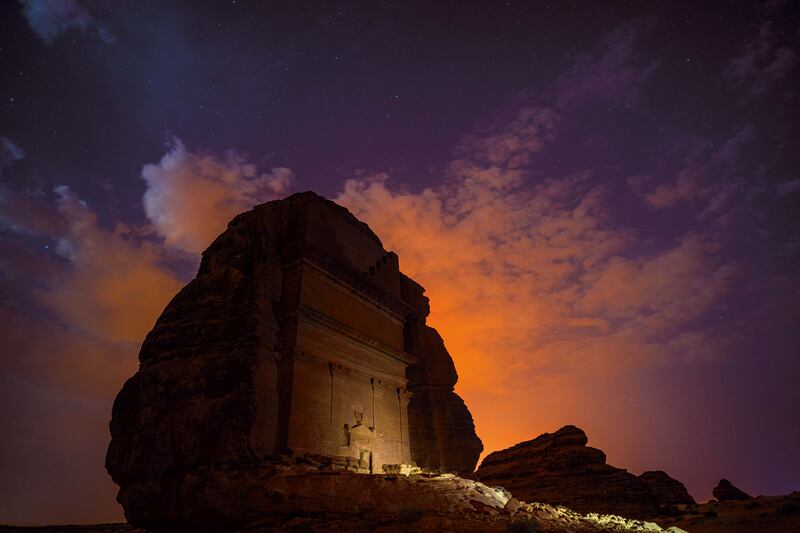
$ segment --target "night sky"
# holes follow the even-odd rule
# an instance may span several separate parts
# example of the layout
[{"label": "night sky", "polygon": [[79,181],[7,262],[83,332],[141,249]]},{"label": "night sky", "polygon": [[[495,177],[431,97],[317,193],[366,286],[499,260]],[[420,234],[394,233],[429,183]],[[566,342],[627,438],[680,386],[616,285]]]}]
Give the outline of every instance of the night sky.
[{"label": "night sky", "polygon": [[685,483],[693,497],[704,501],[722,476],[753,495],[800,490],[800,5],[789,2],[390,2],[332,3],[27,0],[0,4],[0,523],[65,523],[121,520],[115,487],[103,469],[111,404],[123,381],[135,372],[140,342],[172,295],[194,275],[200,253],[238,212],[296,191],[314,190],[352,209],[400,256],[401,269],[425,285],[432,307],[430,322],[443,336],[461,375],[457,390],[466,400],[487,453],[575,423],[613,464],[635,473],[661,468]]}]

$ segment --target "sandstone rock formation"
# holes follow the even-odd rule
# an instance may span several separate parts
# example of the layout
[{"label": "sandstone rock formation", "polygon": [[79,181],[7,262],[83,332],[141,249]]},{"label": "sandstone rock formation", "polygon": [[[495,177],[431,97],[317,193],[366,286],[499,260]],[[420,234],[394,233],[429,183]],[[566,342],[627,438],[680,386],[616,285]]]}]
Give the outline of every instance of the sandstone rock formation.
[{"label": "sandstone rock formation", "polygon": [[684,485],[679,481],[671,477],[663,471],[647,471],[638,476],[650,489],[656,497],[660,505],[664,506],[675,505],[692,505],[696,504],[695,500],[691,497]]},{"label": "sandstone rock formation", "polygon": [[721,479],[712,492],[713,496],[719,501],[745,500],[752,499],[752,497],[732,484],[731,482],[726,479]]},{"label": "sandstone rock formation", "polygon": [[579,512],[591,512],[610,513],[633,517],[651,517],[657,515],[659,510],[659,501],[644,481],[622,469],[607,465],[605,454],[600,450],[586,446],[588,440],[584,432],[575,426],[566,426],[553,433],[546,433],[530,441],[523,442],[507,449],[489,454],[482,462],[476,473],[476,478],[485,483],[504,487],[521,500],[562,505]]},{"label": "sandstone rock formation", "polygon": [[125,383],[114,404],[106,468],[120,488],[118,497],[131,524],[158,528],[191,524],[196,528],[230,527],[239,523],[242,504],[263,510],[284,497],[263,488],[277,471],[271,462],[278,453],[297,456],[324,455],[334,464],[360,472],[381,472],[407,462],[438,471],[472,472],[482,447],[465,404],[452,390],[458,375],[437,331],[425,324],[430,309],[422,287],[400,272],[397,255],[384,250],[378,237],[345,209],[312,193],[303,193],[257,207],[233,219],[226,230],[204,253],[197,276],[173,298],[142,345],[139,371]]}]

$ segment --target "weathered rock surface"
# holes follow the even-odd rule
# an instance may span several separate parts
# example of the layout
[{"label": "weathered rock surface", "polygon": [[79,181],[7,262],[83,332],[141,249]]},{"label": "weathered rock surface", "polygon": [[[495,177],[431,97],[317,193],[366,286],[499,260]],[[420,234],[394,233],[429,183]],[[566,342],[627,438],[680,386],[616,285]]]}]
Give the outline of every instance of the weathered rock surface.
[{"label": "weathered rock surface", "polygon": [[664,506],[675,505],[691,505],[696,504],[695,500],[691,497],[684,485],[679,481],[673,478],[663,471],[647,471],[638,476],[650,489],[655,495],[660,505]]},{"label": "weathered rock surface", "polygon": [[[232,220],[225,232],[204,252],[197,276],[172,299],[141,346],[139,371],[125,383],[114,404],[110,427],[112,438],[106,458],[106,468],[120,488],[118,498],[132,524],[164,529],[190,523],[198,527],[227,527],[284,501],[268,479],[281,470],[271,462],[277,453],[320,452],[361,471],[382,471],[380,466],[410,462],[431,469],[471,473],[483,448],[465,404],[452,390],[458,375],[438,333],[425,323],[430,309],[422,287],[400,272],[397,256],[384,250],[377,236],[345,209],[311,192],[258,206]],[[331,507],[343,505],[347,499],[330,492]],[[320,492],[331,482],[319,477]],[[300,487],[295,502],[304,502]],[[370,481],[353,481],[354,488]]]},{"label": "weathered rock surface", "polygon": [[411,442],[417,444],[411,448],[412,461],[417,465],[429,469],[438,469],[468,474],[474,470],[483,447],[475,433],[473,419],[463,400],[453,390],[458,378],[454,364],[439,333],[424,322],[430,311],[428,299],[423,295],[423,289],[410,278],[404,276],[401,280],[401,293],[403,300],[413,307],[414,312],[408,315],[404,349],[418,358],[417,363],[408,368],[408,388],[412,393],[408,407],[409,429]]},{"label": "weathered rock surface", "polygon": [[[294,459],[283,457],[273,462],[262,462],[256,469],[245,465],[238,469],[231,467],[225,472],[216,469],[198,472],[186,478],[179,490],[184,501],[198,500],[197,508],[205,511],[182,519],[180,529],[192,531],[208,530],[285,531],[527,531],[588,533],[593,532],[658,532],[663,530],[656,524],[621,517],[596,514],[581,515],[563,507],[518,501],[507,490],[451,475],[367,475],[311,465],[305,457]],[[166,522],[152,529],[177,529]],[[220,522],[220,516],[235,517],[232,522]],[[673,528],[672,533],[681,532]]]},{"label": "weathered rock surface", "polygon": [[712,492],[713,496],[719,501],[745,500],[752,499],[752,497],[732,484],[731,482],[726,479],[721,479]]},{"label": "weathered rock surface", "polygon": [[[247,530],[255,533],[372,531],[395,533],[410,531],[475,532],[506,532],[637,533],[665,531],[669,533],[688,531],[692,533],[784,533],[800,531],[800,491],[786,496],[761,496],[748,501],[710,502],[688,507],[670,516],[659,518],[656,525],[650,522],[631,520],[616,516],[589,514],[581,515],[564,508],[541,504],[527,504],[510,497],[501,511],[494,505],[456,514],[422,512],[409,508],[397,516],[375,516],[368,513],[353,515],[325,513],[308,513],[293,517],[274,515]],[[147,533],[126,524],[100,524],[102,525],[32,527],[0,526],[0,533]],[[501,490],[467,489],[476,492],[479,499],[494,494],[500,503],[505,495]],[[409,478],[411,488],[422,482],[425,478]],[[395,483],[395,479],[386,476],[385,483]],[[399,479],[398,488],[404,486],[403,478]],[[435,486],[446,486],[440,479]]]},{"label": "weathered rock surface", "polygon": [[607,464],[605,454],[600,450],[586,446],[588,440],[584,432],[575,426],[566,426],[553,433],[546,433],[530,441],[520,443],[510,448],[490,454],[484,459],[476,473],[477,479],[488,484],[501,486],[509,490],[520,500],[566,506],[576,511],[586,513],[591,512],[610,513],[633,517],[649,517],[657,515],[659,510],[659,501],[646,483],[627,471]]},{"label": "weathered rock surface", "polygon": [[[541,504],[527,504],[510,497],[501,510],[498,506],[508,496],[503,490],[482,487],[469,481],[446,477],[434,481],[430,486],[444,488],[442,501],[449,502],[453,483],[462,483],[467,487],[453,496],[459,513],[421,511],[415,506],[407,507],[398,515],[323,513],[306,513],[296,516],[277,514],[267,516],[246,530],[255,533],[373,531],[389,533],[428,531],[457,532],[506,532],[636,533],[665,531],[669,533],[688,531],[692,533],[784,533],[800,531],[800,491],[784,496],[762,496],[752,499],[688,505],[668,516],[660,517],[654,523],[627,519],[616,516],[589,514],[581,515],[565,508]],[[136,529],[126,524],[98,524],[100,525],[25,527],[0,525],[0,533],[147,533],[142,529]],[[383,482],[402,492],[404,488],[415,488],[427,481],[423,475],[409,478],[385,476]],[[470,510],[465,510],[459,504],[468,495],[477,497]],[[477,502],[488,501],[484,508]]]}]

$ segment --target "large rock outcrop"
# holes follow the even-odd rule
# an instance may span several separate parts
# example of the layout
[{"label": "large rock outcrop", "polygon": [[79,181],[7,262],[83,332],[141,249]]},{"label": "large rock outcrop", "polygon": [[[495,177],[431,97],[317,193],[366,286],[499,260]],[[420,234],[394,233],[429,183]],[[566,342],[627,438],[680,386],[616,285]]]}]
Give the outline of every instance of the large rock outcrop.
[{"label": "large rock outcrop", "polygon": [[346,209],[313,193],[303,193],[257,207],[233,219],[224,233],[204,252],[197,276],[171,300],[142,344],[139,371],[125,383],[114,404],[110,427],[112,439],[106,458],[106,468],[120,488],[118,498],[132,524],[158,528],[223,528],[238,525],[232,499],[261,492],[259,498],[273,497],[263,487],[275,454],[303,455],[313,451],[338,456],[338,463],[359,471],[379,471],[382,464],[412,462],[431,469],[471,473],[482,448],[465,404],[452,390],[458,375],[438,333],[425,323],[429,310],[423,288],[399,271],[397,256],[384,250],[378,237]]},{"label": "large rock outcrop", "polygon": [[566,426],[553,433],[546,433],[530,441],[523,442],[505,450],[492,453],[485,458],[476,472],[477,478],[486,484],[503,486],[521,500],[563,505],[579,512],[591,512],[610,513],[633,517],[652,517],[659,513],[659,502],[646,483],[627,471],[607,464],[605,454],[600,450],[587,446],[588,439],[584,432],[575,426]]},{"label": "large rock outcrop", "polygon": [[752,497],[734,485],[726,479],[721,479],[712,492],[713,496],[720,502],[752,499]]},{"label": "large rock outcrop", "polygon": [[695,505],[696,503],[682,483],[668,475],[665,471],[646,471],[639,476],[639,479],[646,483],[657,498],[660,505],[664,506],[677,505]]},{"label": "large rock outcrop", "polygon": [[[264,461],[256,467],[248,465],[241,468],[232,484],[230,472],[199,472],[187,478],[182,489],[184,498],[206,512],[184,528],[192,531],[206,529],[215,512],[235,517],[235,521],[227,528],[254,532],[291,531],[302,532],[399,531],[466,532],[477,533],[519,531],[590,533],[657,533],[665,530],[655,524],[616,516],[592,514],[583,515],[562,507],[518,501],[506,490],[449,474],[363,475],[319,465],[306,457],[295,458],[279,457],[274,462]],[[685,533],[672,527],[669,533]]]}]

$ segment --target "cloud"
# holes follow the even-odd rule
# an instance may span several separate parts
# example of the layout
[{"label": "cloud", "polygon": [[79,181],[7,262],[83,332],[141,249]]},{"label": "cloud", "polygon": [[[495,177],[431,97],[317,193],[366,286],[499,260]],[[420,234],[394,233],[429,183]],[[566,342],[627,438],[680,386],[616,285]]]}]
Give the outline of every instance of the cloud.
[{"label": "cloud", "polygon": [[25,354],[25,357],[7,357],[0,359],[0,372],[5,379],[13,380],[66,399],[85,401],[107,400],[117,392],[117,387],[134,372],[137,366],[136,356],[141,339],[125,342],[121,342],[89,335],[68,325],[26,316],[0,305],[0,331],[8,353]]},{"label": "cloud", "polygon": [[575,306],[576,310],[592,315],[601,315],[611,320],[626,322],[626,327],[638,329],[644,334],[653,338],[697,317],[712,306],[727,290],[733,274],[731,267],[726,265],[714,265],[713,257],[719,246],[693,233],[688,233],[681,238],[676,245],[660,252],[641,257],[626,258],[616,255],[584,277],[585,292]]},{"label": "cloud", "polygon": [[[238,154],[230,150],[223,159],[210,154],[199,155],[189,151],[176,139],[159,163],[144,166],[142,175],[148,185],[142,202],[152,225],[118,223],[108,228],[98,220],[96,213],[66,185],[53,186],[38,178],[16,175],[11,165],[23,156],[22,150],[9,142],[5,143],[13,157],[5,158],[1,168],[4,172],[0,190],[0,222],[4,230],[2,246],[8,250],[0,264],[6,280],[16,280],[18,285],[25,286],[36,303],[54,312],[59,323],[90,336],[110,342],[139,342],[152,326],[159,313],[184,282],[174,268],[175,250],[195,255],[207,247],[235,215],[259,203],[275,198],[288,188],[293,175],[288,168],[276,168],[268,173],[259,173]],[[33,266],[46,277],[33,279],[27,274]]]},{"label": "cloud", "polygon": [[91,28],[96,28],[97,36],[105,42],[110,43],[115,40],[110,31],[93,17],[85,6],[77,0],[21,0],[23,13],[31,28],[47,45],[51,45],[57,38],[72,29],[86,31]]},{"label": "cloud", "polygon": [[715,244],[692,232],[648,254],[641,254],[642,244],[633,231],[615,223],[608,192],[602,186],[592,186],[589,172],[531,184],[522,180],[518,161],[531,159],[543,146],[538,142],[522,142],[531,137],[530,121],[540,125],[543,115],[525,109],[521,115],[528,118],[478,140],[470,135],[457,152],[462,156],[450,166],[450,179],[440,186],[413,193],[392,188],[386,174],[347,181],[337,200],[372,227],[401,258],[401,269],[425,285],[432,302],[431,323],[439,329],[457,360],[463,390],[513,391],[513,384],[546,380],[556,374],[615,373],[637,366],[690,359],[700,353],[719,355],[717,340],[689,326],[727,293],[735,271],[729,266],[716,264]]},{"label": "cloud", "polygon": [[146,164],[141,173],[148,186],[143,198],[144,209],[157,233],[163,237],[167,245],[186,252],[197,254],[206,248],[224,229],[232,217],[256,205],[286,195],[293,178],[293,173],[288,168],[277,167],[266,173],[259,173],[254,165],[247,162],[244,156],[232,150],[227,152],[223,159],[212,154],[196,154],[188,151],[180,140],[175,139],[158,164]]},{"label": "cloud", "polygon": [[[654,176],[639,176],[628,179],[629,187],[650,207],[656,209],[670,208],[684,202],[703,202],[704,206],[698,214],[699,218],[704,219],[716,217],[718,221],[724,220],[729,201],[734,192],[742,186],[743,182],[738,173],[738,163],[745,148],[756,139],[754,128],[749,124],[740,127],[729,137],[720,141],[692,137],[686,140],[686,154],[673,180],[665,182],[653,187]],[[671,159],[673,155],[662,153],[664,159]]]},{"label": "cloud", "polygon": [[[194,252],[205,247],[225,226],[229,218],[254,204],[272,198],[287,187],[292,173],[282,167],[262,175],[232,151],[224,159],[191,153],[177,140],[158,164],[146,166],[142,176],[149,180],[145,202],[153,223],[104,224],[94,210],[66,185],[55,185],[29,172],[22,149],[6,137],[0,138],[0,336],[5,344],[0,359],[0,388],[4,393],[0,414],[11,436],[0,444],[0,457],[15,462],[2,468],[16,474],[8,479],[37,479],[38,490],[16,493],[0,481],[2,491],[15,495],[0,505],[0,512],[9,519],[25,520],[43,513],[41,489],[56,495],[47,501],[47,516],[60,516],[65,520],[120,520],[120,509],[113,497],[115,490],[100,461],[107,445],[107,423],[112,401],[125,379],[135,372],[139,345],[166,304],[187,280],[176,272],[175,249]],[[58,476],[46,477],[46,469],[68,463],[76,468],[60,469]]]},{"label": "cloud", "polygon": [[[381,173],[346,181],[336,200],[367,222],[400,257],[402,270],[425,285],[432,302],[431,323],[441,331],[461,373],[460,389],[467,395],[496,394],[541,385],[560,376],[613,375],[635,367],[721,356],[723,344],[712,333],[694,328],[694,322],[727,295],[736,273],[734,267],[718,262],[714,240],[690,231],[671,241],[652,243],[617,221],[614,196],[606,184],[598,184],[591,169],[543,179],[537,164],[552,146],[559,145],[562,128],[573,132],[582,110],[596,102],[630,103],[655,67],[638,57],[635,44],[638,30],[624,28],[609,35],[599,53],[577,59],[583,67],[557,79],[515,111],[497,115],[460,140],[442,183],[415,193],[393,185],[390,176]],[[730,166],[752,133],[746,127],[716,148],[700,151],[688,159],[676,185],[640,193],[656,208],[698,195],[712,199],[705,173]],[[522,394],[514,400],[523,406],[528,400]]]},{"label": "cloud", "polygon": [[744,46],[740,54],[731,60],[726,72],[729,77],[736,79],[744,85],[750,98],[763,95],[777,82],[787,77],[800,63],[800,56],[793,47],[781,44],[768,22],[761,25],[756,33]]},{"label": "cloud", "polygon": [[159,313],[181,286],[180,280],[163,264],[163,254],[156,244],[140,237],[136,230],[120,224],[110,231],[100,228],[95,213],[65,186],[56,187],[58,197],[55,207],[66,223],[65,232],[59,237],[57,252],[69,262],[65,274],[50,289],[38,292],[39,299],[74,327],[89,334],[112,341],[138,342],[152,326]]},{"label": "cloud", "polygon": [[[440,331],[459,371],[458,391],[466,400],[487,450],[498,449],[572,422],[604,437],[609,450],[620,450],[636,438],[642,447],[653,444],[636,431],[659,424],[643,410],[637,410],[635,394],[641,376],[667,374],[677,367],[724,359],[731,351],[730,337],[717,331],[719,312],[741,277],[737,265],[725,261],[718,235],[692,229],[666,238],[621,223],[626,206],[610,182],[589,168],[547,178],[540,167],[564,149],[563,131],[573,132],[584,116],[575,111],[588,103],[573,99],[576,109],[557,109],[539,97],[530,105],[492,120],[461,140],[440,184],[413,192],[383,172],[346,181],[336,199],[379,234],[385,247],[398,253],[401,270],[423,284],[432,303],[429,323]],[[697,156],[696,168],[724,168],[738,155],[746,135]],[[696,195],[712,205],[714,189],[705,178],[698,178]]]},{"label": "cloud", "polygon": [[[18,172],[26,169],[15,162],[5,162],[0,189],[0,336],[5,344],[0,356],[0,388],[3,398],[0,413],[8,437],[0,445],[3,472],[13,473],[0,488],[8,496],[0,507],[0,512],[9,520],[28,520],[35,516],[60,516],[67,521],[120,520],[121,512],[113,497],[115,491],[101,463],[108,437],[107,423],[113,397],[138,364],[136,355],[143,337],[182,282],[164,261],[170,258],[161,244],[141,228],[122,225],[106,228],[91,208],[66,186],[54,187],[44,179]],[[10,485],[11,479],[31,479],[30,490],[20,491]],[[51,495],[45,505],[40,497],[43,492]]]},{"label": "cloud", "polygon": [[782,197],[799,192],[800,192],[800,179],[793,179],[777,184],[775,188],[777,197]]},{"label": "cloud", "polygon": [[14,142],[6,136],[0,135],[0,168],[4,167],[10,163],[16,161],[23,159],[25,156],[24,151]]},{"label": "cloud", "polygon": [[589,102],[615,103],[626,105],[635,105],[639,99],[639,90],[644,82],[650,77],[657,67],[656,62],[645,62],[637,52],[636,44],[641,34],[650,24],[646,21],[637,20],[622,26],[604,36],[599,55],[586,53],[577,55],[570,73],[560,76],[551,87],[552,94],[547,95],[557,109],[571,111]]}]

